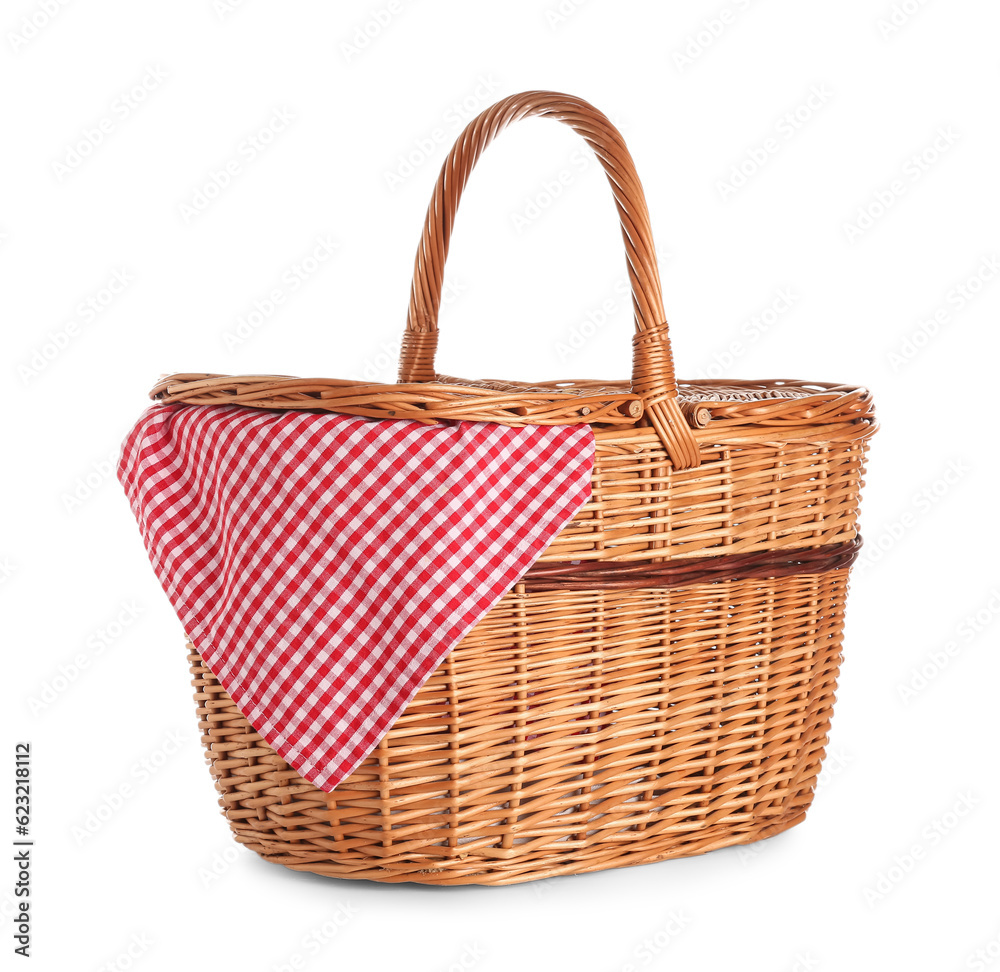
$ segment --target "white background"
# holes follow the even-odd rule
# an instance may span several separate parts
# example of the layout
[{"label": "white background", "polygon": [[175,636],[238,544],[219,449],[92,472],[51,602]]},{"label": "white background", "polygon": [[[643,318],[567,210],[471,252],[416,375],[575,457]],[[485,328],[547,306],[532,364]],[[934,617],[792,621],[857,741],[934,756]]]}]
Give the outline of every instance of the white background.
[{"label": "white background", "polygon": [[[526,2],[264,3],[8,0],[0,14],[3,162],[0,202],[5,404],[3,573],[5,759],[20,738],[34,741],[34,968],[47,970],[225,968],[526,969],[806,970],[1000,968],[997,719],[996,407],[998,207],[998,8],[985,0],[878,2]],[[159,374],[183,370],[392,379],[418,233],[437,170],[463,121],[502,96],[531,87],[571,91],[602,107],[624,131],[648,191],[680,376],[799,377],[870,385],[883,426],[873,443],[862,521],[868,550],[854,575],[842,677],[827,769],[807,823],[766,843],[696,858],[506,888],[432,889],[319,879],[236,854],[199,750],[180,627],[155,580],[109,462]],[[623,377],[629,372],[629,311],[615,288],[625,271],[610,192],[571,131],[535,119],[507,132],[482,161],[464,201],[447,273],[456,296],[443,313],[440,370],[471,377]],[[286,299],[238,344],[225,339],[275,287]],[[278,111],[295,116],[253,159],[247,144]],[[94,834],[79,829],[124,783],[130,795]],[[200,210],[198,193],[234,158],[241,171]],[[10,951],[10,863],[0,870],[4,952]],[[130,283],[95,315],[85,310],[117,272]],[[616,310],[586,341],[570,341],[609,297]],[[324,237],[337,244],[334,255],[288,284]],[[734,192],[731,178],[768,139],[773,150]],[[13,777],[8,767],[1,835],[12,838]],[[795,295],[790,309],[753,324],[782,291]]]}]

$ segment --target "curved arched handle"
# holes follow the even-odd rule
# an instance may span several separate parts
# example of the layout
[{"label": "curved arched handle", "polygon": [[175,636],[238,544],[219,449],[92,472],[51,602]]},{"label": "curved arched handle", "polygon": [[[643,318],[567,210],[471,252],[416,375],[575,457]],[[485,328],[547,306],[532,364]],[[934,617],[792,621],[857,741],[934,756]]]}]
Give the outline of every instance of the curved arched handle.
[{"label": "curved arched handle", "polygon": [[632,159],[620,134],[605,115],[584,100],[556,92],[532,91],[511,96],[481,113],[463,130],[442,167],[427,214],[415,262],[406,332],[401,346],[400,383],[435,381],[434,358],[445,263],[458,204],[474,165],[499,132],[518,119],[534,116],[550,117],[569,125],[588,142],[600,161],[613,191],[626,249],[635,316],[632,391],[643,399],[645,411],[676,468],[688,468],[699,463],[699,450],[691,430],[679,407],[667,326],[662,304],[661,287],[645,196]]}]

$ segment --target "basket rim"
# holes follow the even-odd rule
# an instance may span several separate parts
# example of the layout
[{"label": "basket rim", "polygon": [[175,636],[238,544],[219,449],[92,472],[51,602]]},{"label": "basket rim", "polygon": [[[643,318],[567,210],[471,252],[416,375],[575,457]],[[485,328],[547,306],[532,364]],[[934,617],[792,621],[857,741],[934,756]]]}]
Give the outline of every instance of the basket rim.
[{"label": "basket rim", "polygon": [[[438,374],[436,382],[384,383],[350,379],[310,378],[263,374],[234,375],[184,372],[161,376],[148,395],[161,404],[227,404],[275,410],[295,409],[327,411],[379,419],[410,419],[434,423],[442,421],[486,421],[515,426],[581,424],[634,427],[643,423],[645,410],[642,398],[631,391],[628,381],[600,380],[560,380],[532,383],[491,379],[471,380]],[[691,428],[703,429],[715,417],[735,418],[739,412],[756,421],[771,407],[786,409],[793,404],[800,422],[816,409],[827,414],[844,409],[873,424],[870,392],[863,386],[795,379],[721,379],[678,382],[678,403]]]}]

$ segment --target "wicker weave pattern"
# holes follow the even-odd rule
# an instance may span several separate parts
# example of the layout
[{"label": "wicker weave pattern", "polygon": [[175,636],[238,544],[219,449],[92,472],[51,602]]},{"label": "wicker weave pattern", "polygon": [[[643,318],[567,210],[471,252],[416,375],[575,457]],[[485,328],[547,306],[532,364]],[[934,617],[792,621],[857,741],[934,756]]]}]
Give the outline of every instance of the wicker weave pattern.
[{"label": "wicker weave pattern", "polygon": [[866,447],[865,440],[777,443],[742,441],[739,431],[717,444],[702,446],[702,464],[693,470],[673,470],[655,434],[638,430],[626,433],[596,432],[597,448],[591,500],[542,555],[540,561],[593,560],[638,561],[708,556],[839,543],[854,538]]},{"label": "wicker weave pattern", "polygon": [[[591,501],[539,559],[543,561],[582,560],[660,560],[840,543],[854,538],[866,443],[876,428],[870,394],[864,389],[818,384],[733,382],[726,384],[686,384],[683,402],[702,427],[691,430],[700,448],[701,463],[694,468],[675,470],[657,432],[648,426],[595,423],[596,454]],[[208,404],[233,403],[232,379],[195,382],[195,388],[163,382],[152,391],[161,401]],[[362,394],[371,407],[381,396],[370,387],[356,390],[351,404],[327,400],[325,407],[360,415]],[[273,396],[263,401],[242,399],[238,404],[276,407]],[[303,400],[292,395],[281,407],[303,407]],[[477,418],[470,403],[463,401],[463,418]]]},{"label": "wicker weave pattern", "polygon": [[371,757],[330,795],[315,789],[263,744],[190,645],[200,725],[224,811],[238,839],[270,861],[333,876],[441,884],[503,884],[695,854],[772,835],[799,822],[809,806],[826,739],[839,663],[847,570],[776,580],[748,580],[664,590],[522,594],[515,587],[453,652],[420,691]]}]

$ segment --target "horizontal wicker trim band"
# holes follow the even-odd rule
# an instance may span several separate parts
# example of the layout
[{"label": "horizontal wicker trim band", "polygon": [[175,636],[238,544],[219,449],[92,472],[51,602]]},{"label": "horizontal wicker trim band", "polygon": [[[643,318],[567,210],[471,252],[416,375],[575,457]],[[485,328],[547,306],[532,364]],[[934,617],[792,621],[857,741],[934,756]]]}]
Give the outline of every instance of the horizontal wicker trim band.
[{"label": "horizontal wicker trim band", "polygon": [[524,574],[520,582],[526,593],[581,590],[619,590],[649,588],[675,588],[715,582],[778,577],[796,574],[820,574],[851,566],[857,558],[863,540],[858,537],[847,542],[810,548],[800,548],[698,558],[679,562],[641,564],[600,562],[566,563],[537,563]]}]

